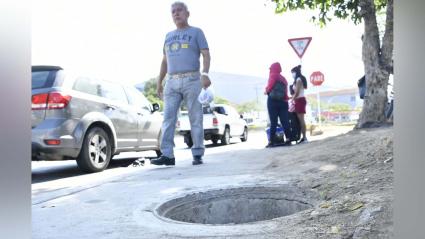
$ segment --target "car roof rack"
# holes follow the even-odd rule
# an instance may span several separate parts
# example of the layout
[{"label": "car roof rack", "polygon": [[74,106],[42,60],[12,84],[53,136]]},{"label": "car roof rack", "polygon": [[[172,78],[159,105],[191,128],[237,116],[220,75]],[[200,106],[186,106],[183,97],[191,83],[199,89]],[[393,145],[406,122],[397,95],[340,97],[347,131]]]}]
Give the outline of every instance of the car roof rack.
[{"label": "car roof rack", "polygon": [[59,66],[42,65],[35,65],[37,66],[32,66],[31,70],[33,71],[31,72],[40,71],[47,71],[54,70],[58,71],[59,70],[63,70],[63,68]]}]

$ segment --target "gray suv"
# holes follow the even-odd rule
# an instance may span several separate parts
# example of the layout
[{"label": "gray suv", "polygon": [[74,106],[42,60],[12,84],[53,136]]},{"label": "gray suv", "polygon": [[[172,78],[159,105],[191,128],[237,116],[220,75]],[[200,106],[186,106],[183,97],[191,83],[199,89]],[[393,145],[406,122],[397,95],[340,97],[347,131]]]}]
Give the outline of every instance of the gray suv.
[{"label": "gray suv", "polygon": [[158,112],[159,104],[151,104],[136,87],[78,75],[73,75],[56,66],[32,66],[32,72],[32,160],[59,160],[76,159],[79,168],[86,172],[98,172],[104,170],[108,165],[113,155],[123,152],[153,150],[159,155],[162,116]]}]

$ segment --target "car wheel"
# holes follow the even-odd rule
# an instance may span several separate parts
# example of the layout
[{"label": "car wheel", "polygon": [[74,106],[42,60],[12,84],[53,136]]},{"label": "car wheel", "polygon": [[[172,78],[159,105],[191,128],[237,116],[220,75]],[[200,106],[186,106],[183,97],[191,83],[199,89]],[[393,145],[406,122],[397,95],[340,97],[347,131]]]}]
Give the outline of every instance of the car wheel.
[{"label": "car wheel", "polygon": [[193,146],[193,142],[190,134],[188,134],[184,136],[184,141],[187,145],[189,149],[190,148]]},{"label": "car wheel", "polygon": [[242,133],[241,140],[242,142],[246,142],[248,138],[248,130],[245,126],[244,130],[243,135]]},{"label": "car wheel", "polygon": [[223,135],[221,139],[221,143],[222,145],[226,145],[230,144],[230,129],[227,127],[226,127]]},{"label": "car wheel", "polygon": [[82,148],[80,154],[77,159],[78,166],[82,171],[91,173],[103,171],[108,166],[111,159],[111,146],[109,138],[105,131],[102,128],[96,127],[89,129],[83,141]]}]

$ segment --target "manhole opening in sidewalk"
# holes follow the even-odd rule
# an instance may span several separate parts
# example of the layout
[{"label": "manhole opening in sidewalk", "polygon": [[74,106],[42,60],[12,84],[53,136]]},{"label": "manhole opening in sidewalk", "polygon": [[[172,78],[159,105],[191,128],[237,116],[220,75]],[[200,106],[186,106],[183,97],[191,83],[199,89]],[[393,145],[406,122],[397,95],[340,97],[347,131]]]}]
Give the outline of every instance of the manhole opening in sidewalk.
[{"label": "manhole opening in sidewalk", "polygon": [[188,223],[211,224],[240,224],[268,220],[289,215],[311,208],[313,206],[306,201],[306,194],[297,188],[287,186],[283,187],[250,187],[227,189],[217,190],[192,194],[179,198],[171,200],[163,204],[156,209],[156,213],[160,216],[174,220]]}]

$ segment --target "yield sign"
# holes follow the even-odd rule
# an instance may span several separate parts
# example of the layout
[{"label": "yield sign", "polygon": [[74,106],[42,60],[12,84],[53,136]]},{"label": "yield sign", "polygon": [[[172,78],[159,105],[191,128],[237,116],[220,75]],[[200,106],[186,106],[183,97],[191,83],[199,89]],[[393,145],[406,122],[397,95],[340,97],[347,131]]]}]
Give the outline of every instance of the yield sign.
[{"label": "yield sign", "polygon": [[288,41],[291,46],[299,57],[300,58],[302,58],[304,54],[312,39],[312,37],[304,37],[302,38],[298,38],[288,39]]}]

